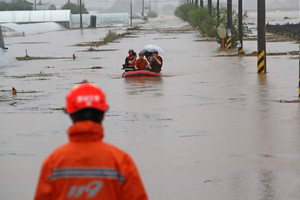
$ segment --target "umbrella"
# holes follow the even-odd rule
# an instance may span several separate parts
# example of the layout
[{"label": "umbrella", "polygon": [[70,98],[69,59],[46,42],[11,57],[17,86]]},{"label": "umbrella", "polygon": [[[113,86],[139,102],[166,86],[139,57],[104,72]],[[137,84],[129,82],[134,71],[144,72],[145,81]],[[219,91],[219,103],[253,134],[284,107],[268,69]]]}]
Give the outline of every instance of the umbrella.
[{"label": "umbrella", "polygon": [[156,51],[159,53],[157,54],[163,54],[164,52],[162,48],[157,45],[149,44],[145,46],[144,45],[143,52],[148,52],[152,53]]}]

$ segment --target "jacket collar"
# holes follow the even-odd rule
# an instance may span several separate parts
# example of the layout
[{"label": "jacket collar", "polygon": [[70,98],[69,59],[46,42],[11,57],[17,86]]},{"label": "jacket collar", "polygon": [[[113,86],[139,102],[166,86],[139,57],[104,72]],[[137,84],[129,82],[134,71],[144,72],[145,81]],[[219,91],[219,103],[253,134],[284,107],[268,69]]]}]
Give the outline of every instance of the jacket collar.
[{"label": "jacket collar", "polygon": [[104,136],[103,129],[102,125],[98,123],[91,121],[80,121],[75,123],[71,126],[69,128],[67,131],[69,138],[70,141],[73,142],[89,142],[98,140],[102,140]]}]

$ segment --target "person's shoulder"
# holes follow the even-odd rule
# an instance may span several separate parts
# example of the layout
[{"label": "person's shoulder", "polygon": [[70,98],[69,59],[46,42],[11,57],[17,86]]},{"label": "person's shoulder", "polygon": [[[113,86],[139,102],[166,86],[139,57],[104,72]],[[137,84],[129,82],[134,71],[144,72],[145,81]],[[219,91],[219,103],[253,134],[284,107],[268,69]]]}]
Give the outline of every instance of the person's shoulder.
[{"label": "person's shoulder", "polygon": [[111,144],[107,143],[102,142],[104,143],[102,144],[106,146],[105,147],[112,155],[114,157],[118,160],[120,161],[118,162],[123,162],[125,160],[130,160],[130,161],[132,160],[130,155],[124,151],[117,147]]},{"label": "person's shoulder", "polygon": [[63,153],[64,152],[68,149],[71,144],[69,142],[67,143],[66,143],[60,146],[53,150],[51,154],[49,156],[50,158],[54,158],[54,159],[58,156],[62,155]]},{"label": "person's shoulder", "polygon": [[113,153],[120,154],[124,154],[125,152],[118,147],[117,147],[114,145],[109,143],[103,142],[102,141],[103,146],[109,151]]}]

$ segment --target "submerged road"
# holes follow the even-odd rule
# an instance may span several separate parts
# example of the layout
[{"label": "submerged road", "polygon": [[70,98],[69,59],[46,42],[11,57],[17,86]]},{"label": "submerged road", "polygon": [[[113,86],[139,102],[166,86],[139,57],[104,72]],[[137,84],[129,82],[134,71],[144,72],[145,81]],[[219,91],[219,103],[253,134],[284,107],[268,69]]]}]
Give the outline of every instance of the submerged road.
[{"label": "submerged road", "polygon": [[[0,135],[0,199],[33,199],[41,164],[45,157],[57,147],[67,141],[66,130],[72,123],[61,109],[64,105],[65,95],[74,84],[86,79],[101,87],[106,93],[110,108],[104,121],[105,141],[115,145],[132,155],[138,167],[150,199],[158,200],[175,199],[200,200],[232,199],[295,200],[300,199],[300,112],[298,100],[298,61],[296,56],[273,56],[267,58],[268,74],[259,76],[256,72],[256,57],[218,57],[217,55],[233,53],[220,51],[218,43],[207,41],[188,25],[176,17],[165,17],[138,24],[140,28],[127,37],[96,49],[100,51],[85,52],[89,47],[72,46],[78,43],[98,40],[104,37],[109,29],[69,30],[22,37],[5,38],[10,53],[15,56],[25,56],[25,48],[30,56],[51,57],[70,57],[70,59],[58,59],[23,61],[11,67],[0,68]],[[164,49],[163,79],[123,79],[121,67],[128,50],[132,48],[138,52],[147,44],[156,44]],[[274,42],[267,45],[268,52],[296,51],[299,47],[293,42]],[[256,41],[245,41],[244,48],[248,54],[256,49]],[[13,86],[20,92],[14,96],[10,91]],[[126,28],[118,28],[116,32],[124,32]],[[77,57],[75,61],[71,59],[73,52]]]}]

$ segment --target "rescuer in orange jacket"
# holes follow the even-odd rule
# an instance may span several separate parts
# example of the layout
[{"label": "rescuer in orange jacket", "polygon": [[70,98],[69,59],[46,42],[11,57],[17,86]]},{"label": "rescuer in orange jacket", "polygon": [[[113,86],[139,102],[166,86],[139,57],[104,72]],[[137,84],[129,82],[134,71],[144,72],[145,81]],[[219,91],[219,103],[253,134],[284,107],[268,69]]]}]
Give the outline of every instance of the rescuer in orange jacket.
[{"label": "rescuer in orange jacket", "polygon": [[76,200],[82,200],[86,199],[91,200],[147,200],[148,198],[136,166],[131,158],[128,154],[113,146],[102,141],[104,135],[101,123],[104,117],[104,113],[108,108],[105,98],[105,94],[97,87],[89,83],[85,82],[74,87],[67,96],[66,101],[66,111],[71,117],[73,124],[68,130],[69,142],[58,148],[51,154],[47,157],[43,163],[38,184],[34,200],[61,200],[65,199]]},{"label": "rescuer in orange jacket", "polygon": [[150,69],[151,69],[150,65],[149,64],[144,58],[144,55],[141,51],[139,54],[139,59],[136,60],[134,64],[135,71],[136,70],[145,70],[146,68],[146,67]]}]

